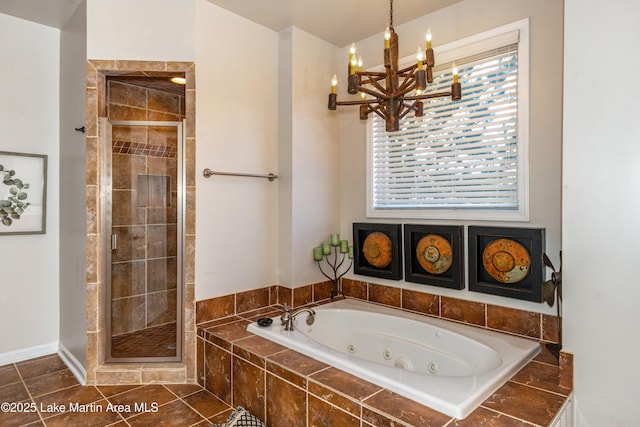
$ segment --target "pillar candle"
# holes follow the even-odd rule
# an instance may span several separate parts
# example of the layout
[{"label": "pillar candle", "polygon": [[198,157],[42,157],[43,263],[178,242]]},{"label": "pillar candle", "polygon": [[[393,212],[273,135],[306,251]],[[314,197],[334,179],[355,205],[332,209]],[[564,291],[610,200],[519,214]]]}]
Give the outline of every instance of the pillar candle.
[{"label": "pillar candle", "polygon": [[331,253],[331,249],[330,244],[329,242],[326,242],[322,244],[322,251],[323,255],[328,255]]},{"label": "pillar candle", "polygon": [[314,261],[318,261],[322,260],[323,255],[322,251],[322,247],[315,247],[313,250],[313,255]]},{"label": "pillar candle", "polygon": [[348,251],[348,241],[346,240],[341,240],[340,243],[340,252],[343,253],[347,253]]},{"label": "pillar candle", "polygon": [[339,235],[338,233],[335,233],[331,234],[331,245],[334,246],[338,246],[339,244]]},{"label": "pillar candle", "polygon": [[354,248],[353,246],[349,246],[348,253],[348,257],[349,259],[353,259],[354,257]]}]

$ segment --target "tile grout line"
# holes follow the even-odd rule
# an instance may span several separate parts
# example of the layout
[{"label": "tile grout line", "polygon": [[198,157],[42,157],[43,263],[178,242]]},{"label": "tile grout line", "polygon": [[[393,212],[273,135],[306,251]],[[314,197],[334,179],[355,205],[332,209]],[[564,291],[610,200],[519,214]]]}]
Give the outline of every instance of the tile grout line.
[{"label": "tile grout line", "polygon": [[[188,407],[199,415],[207,422],[210,418],[218,415],[232,408],[225,402],[218,398],[222,402],[226,404],[229,408],[214,414],[209,417],[205,416],[194,407],[188,403],[185,399],[187,397],[192,396],[203,391],[207,391],[213,396],[217,398],[214,394],[210,392],[201,386],[200,385],[201,390],[189,394],[184,396],[179,396],[167,387],[166,388],[166,384],[162,384],[167,390],[173,394]],[[193,424],[196,425],[203,421]]]},{"label": "tile grout line", "polygon": [[534,427],[541,427],[540,425],[512,415],[506,413],[501,411],[496,410],[492,408],[484,406],[482,404],[478,407],[480,407],[484,409],[501,415],[509,418],[510,419],[514,419],[527,424],[528,425]]},{"label": "tile grout line", "polygon": [[[32,395],[24,380],[23,376],[18,367],[18,363],[14,363],[14,368],[18,374],[21,383],[28,395],[31,402],[35,407],[36,403],[35,400]],[[44,419],[42,415],[36,406],[36,411],[41,422],[46,426]]]},{"label": "tile grout line", "polygon": [[566,400],[569,396],[561,393],[550,390],[549,390],[540,386],[537,386],[525,383],[512,379],[509,380],[509,381],[519,385],[531,388],[536,390],[545,392],[550,393],[557,396],[562,397]]},{"label": "tile grout line", "polygon": [[[91,386],[94,387],[103,398],[103,399],[109,403],[111,403],[111,402],[107,396],[100,390],[98,386]],[[125,417],[124,418],[120,412],[118,412],[118,415],[121,419],[121,421],[116,422],[109,425],[114,425],[124,421],[127,426],[130,426]],[[117,396],[126,392],[127,391],[135,390],[136,389],[140,387],[134,387],[134,388],[126,390],[121,393],[117,393],[110,396],[112,397]]]}]

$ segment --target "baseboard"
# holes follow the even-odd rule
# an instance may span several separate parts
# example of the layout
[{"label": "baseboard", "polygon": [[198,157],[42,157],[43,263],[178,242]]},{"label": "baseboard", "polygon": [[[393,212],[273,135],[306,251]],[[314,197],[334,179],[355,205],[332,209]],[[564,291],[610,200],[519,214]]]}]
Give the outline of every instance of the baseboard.
[{"label": "baseboard", "polygon": [[15,363],[38,357],[57,353],[59,348],[59,344],[58,341],[41,345],[19,350],[4,353],[0,354],[0,366],[8,364]]},{"label": "baseboard", "polygon": [[61,343],[59,343],[59,347],[58,354],[63,361],[67,366],[81,385],[86,385],[86,369],[66,347]]}]

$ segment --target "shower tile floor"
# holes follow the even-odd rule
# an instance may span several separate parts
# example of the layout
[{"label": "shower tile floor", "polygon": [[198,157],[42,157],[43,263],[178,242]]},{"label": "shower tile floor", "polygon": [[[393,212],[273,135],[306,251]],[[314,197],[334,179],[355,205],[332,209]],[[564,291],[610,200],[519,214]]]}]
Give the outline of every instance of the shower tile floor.
[{"label": "shower tile floor", "polygon": [[112,347],[111,351],[112,357],[121,358],[146,357],[176,357],[176,323],[171,323],[159,326],[147,328],[142,330],[126,334],[115,336],[112,339]]},{"label": "shower tile floor", "polygon": [[62,426],[66,427],[145,426],[207,427],[214,423],[223,423],[232,411],[231,407],[197,384],[186,384],[106,386],[81,386],[58,355],[54,354],[0,367],[0,426]]}]

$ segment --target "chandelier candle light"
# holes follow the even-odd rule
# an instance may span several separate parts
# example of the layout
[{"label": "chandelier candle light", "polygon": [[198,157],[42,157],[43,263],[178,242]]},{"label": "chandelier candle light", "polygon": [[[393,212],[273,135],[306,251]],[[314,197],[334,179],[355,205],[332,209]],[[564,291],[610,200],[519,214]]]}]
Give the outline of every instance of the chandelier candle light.
[{"label": "chandelier candle light", "polygon": [[448,96],[454,101],[461,99],[461,86],[458,80],[458,72],[454,63],[452,72],[453,76],[453,81],[450,92],[425,93],[428,84],[433,83],[434,52],[431,45],[432,35],[429,29],[426,35],[426,51],[419,47],[416,56],[416,63],[403,69],[399,69],[398,60],[398,36],[393,29],[393,0],[390,0],[390,22],[384,34],[384,72],[362,71],[362,58],[357,58],[355,44],[351,45],[348,67],[348,94],[355,94],[360,93],[361,100],[345,101],[337,101],[337,75],[333,76],[331,83],[332,87],[329,95],[328,110],[336,110],[338,105],[360,105],[360,120],[367,120],[369,112],[373,112],[379,115],[386,123],[386,130],[390,132],[399,130],[399,120],[413,110],[416,117],[423,117],[423,100]]},{"label": "chandelier candle light", "polygon": [[[340,295],[344,296],[341,287],[341,279],[349,270],[353,263],[354,251],[353,246],[349,246],[348,240],[340,240],[339,233],[332,233],[330,242],[326,242],[321,245],[313,249],[313,258],[317,263],[320,270],[323,275],[333,283],[333,289],[331,295],[331,300]],[[323,258],[331,269],[330,275],[323,270],[321,263]],[[351,260],[348,266],[341,273],[346,256]],[[338,251],[342,254],[339,260]],[[333,251],[333,257],[330,256]]]}]

